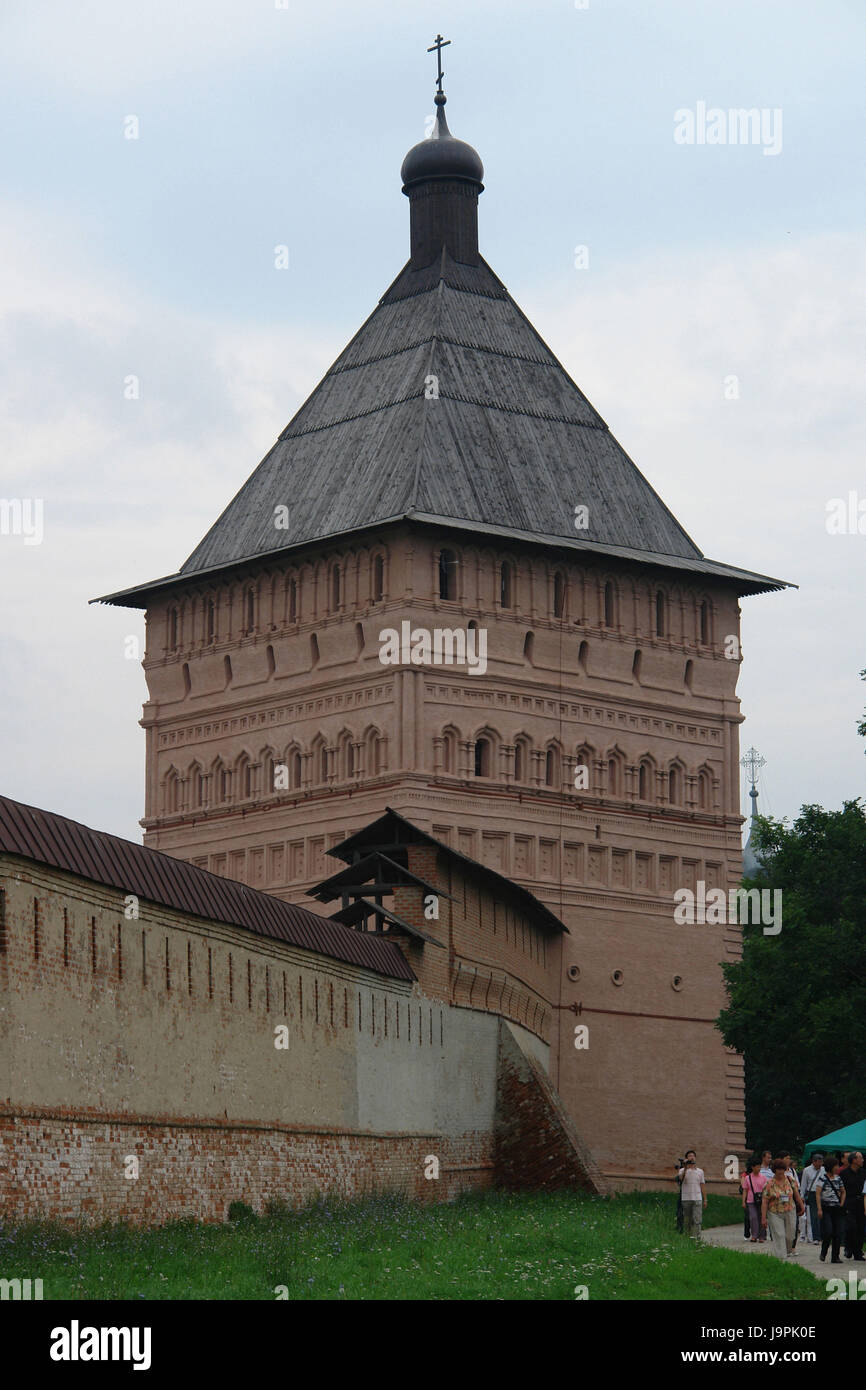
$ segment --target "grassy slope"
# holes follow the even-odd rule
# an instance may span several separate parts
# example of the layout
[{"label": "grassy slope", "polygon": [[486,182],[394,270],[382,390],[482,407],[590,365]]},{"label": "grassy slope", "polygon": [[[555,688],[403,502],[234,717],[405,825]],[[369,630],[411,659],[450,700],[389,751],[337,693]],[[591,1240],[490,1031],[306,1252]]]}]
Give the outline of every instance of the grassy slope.
[{"label": "grassy slope", "polygon": [[[638,1193],[603,1199],[563,1194],[475,1195],[448,1205],[414,1205],[389,1196],[347,1206],[325,1201],[301,1211],[219,1225],[176,1223],[152,1231],[110,1226],[72,1233],[56,1227],[0,1228],[0,1277],[43,1278],[45,1299],[274,1299],[277,1285],[287,1286],[289,1299],[347,1299],[574,1300],[576,1285],[586,1285],[590,1299],[825,1299],[824,1287],[807,1271],[781,1262],[692,1243],[674,1230],[675,1200],[668,1194]],[[706,1225],[740,1222],[741,1206],[734,1197],[710,1196]]]}]

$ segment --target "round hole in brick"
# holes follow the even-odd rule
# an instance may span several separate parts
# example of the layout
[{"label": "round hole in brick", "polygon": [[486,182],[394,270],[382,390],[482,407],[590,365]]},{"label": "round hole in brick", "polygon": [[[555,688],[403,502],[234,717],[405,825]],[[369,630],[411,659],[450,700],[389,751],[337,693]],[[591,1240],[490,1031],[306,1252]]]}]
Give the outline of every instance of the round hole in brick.
[{"label": "round hole in brick", "polygon": [[671,980],[671,986],[676,991],[680,991],[683,987],[684,982],[682,976],[678,975],[674,975]]},{"label": "round hole in brick", "polygon": [[581,974],[580,967],[574,964],[569,966],[567,972],[568,977],[571,981],[575,981],[579,980]]},{"label": "round hole in brick", "polygon": [[620,986],[624,984],[624,972],[618,969],[613,971],[611,977],[612,981],[615,985]]}]

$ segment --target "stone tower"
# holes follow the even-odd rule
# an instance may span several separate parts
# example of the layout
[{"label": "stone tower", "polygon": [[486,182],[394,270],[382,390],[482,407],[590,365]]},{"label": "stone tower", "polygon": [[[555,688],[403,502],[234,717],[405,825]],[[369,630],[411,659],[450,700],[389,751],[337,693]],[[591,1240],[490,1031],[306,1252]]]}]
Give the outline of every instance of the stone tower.
[{"label": "stone tower", "polygon": [[709,1179],[721,1180],[723,1156],[743,1148],[742,1059],[727,1053],[713,1024],[724,998],[719,963],[739,954],[739,928],[675,925],[672,896],[678,887],[737,886],[741,872],[738,748],[739,596],[779,589],[783,582],[707,560],[652,489],[478,252],[478,204],[484,169],[476,151],[450,134],[440,91],[433,135],[408,152],[401,174],[410,209],[410,259],[359,331],[177,574],[103,600],[147,610],[145,843],[293,902],[336,867],[326,852],[391,807],[440,840],[531,889],[569,928],[562,955],[552,1078],[608,1177],[621,1184],[656,1186],[684,1145],[696,1147]]}]

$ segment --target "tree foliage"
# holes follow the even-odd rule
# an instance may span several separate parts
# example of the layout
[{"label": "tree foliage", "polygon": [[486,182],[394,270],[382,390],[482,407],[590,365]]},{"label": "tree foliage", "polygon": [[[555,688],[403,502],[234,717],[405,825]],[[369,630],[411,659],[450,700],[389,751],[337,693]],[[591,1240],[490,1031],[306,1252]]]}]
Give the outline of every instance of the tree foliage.
[{"label": "tree foliage", "polygon": [[761,925],[743,925],[743,960],[722,965],[730,1003],[716,1021],[726,1043],[746,1055],[746,1130],[750,1146],[800,1150],[805,1142],[866,1116],[866,813],[859,800],[846,802],[840,811],[827,811],[816,805],[803,806],[794,824],[758,817],[755,837],[761,860],[759,872],[745,886],[782,890],[782,931],[776,936],[764,935]]}]

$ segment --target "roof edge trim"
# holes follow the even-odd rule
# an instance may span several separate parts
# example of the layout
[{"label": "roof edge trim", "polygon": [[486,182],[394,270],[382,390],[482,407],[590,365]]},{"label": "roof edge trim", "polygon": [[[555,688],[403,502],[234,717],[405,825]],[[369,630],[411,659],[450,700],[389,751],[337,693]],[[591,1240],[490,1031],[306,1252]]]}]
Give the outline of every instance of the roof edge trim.
[{"label": "roof edge trim", "polygon": [[125,601],[152,596],[182,584],[194,584],[256,564],[265,564],[308,547],[334,543],[349,537],[359,536],[408,521],[445,529],[451,528],[542,546],[606,555],[640,564],[693,573],[746,584],[743,595],[800,588],[793,582],[764,575],[703,557],[689,557],[642,551],[587,540],[541,533],[528,532],[481,522],[416,511],[407,511],[362,526],[297,541],[272,550],[259,552],[230,562],[198,570],[184,571],[89,600],[90,604],[98,603],[133,608],[146,608],[146,602]]}]

